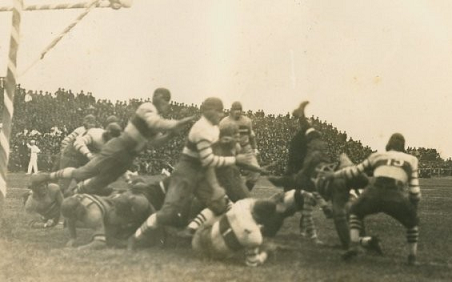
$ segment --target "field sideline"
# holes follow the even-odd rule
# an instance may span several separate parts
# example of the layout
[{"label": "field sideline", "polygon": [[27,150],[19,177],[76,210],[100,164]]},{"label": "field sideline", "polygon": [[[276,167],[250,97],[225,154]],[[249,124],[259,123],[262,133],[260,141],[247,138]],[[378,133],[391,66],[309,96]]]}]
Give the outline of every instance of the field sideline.
[{"label": "field sideline", "polygon": [[[30,216],[25,214],[22,207],[21,197],[30,178],[23,173],[19,174],[11,173],[8,177],[8,191],[4,216],[5,222],[4,230],[0,231],[0,281],[173,281],[367,281],[452,281],[452,216],[452,178],[421,179],[421,188],[424,195],[419,207],[421,220],[420,228],[419,261],[421,265],[413,268],[406,265],[405,230],[395,221],[384,215],[371,216],[366,222],[368,232],[381,238],[385,254],[381,256],[370,254],[362,256],[354,262],[347,263],[340,260],[341,249],[336,246],[317,247],[298,235],[298,215],[287,220],[274,242],[282,247],[263,266],[252,268],[243,266],[241,258],[224,262],[207,260],[193,254],[188,244],[172,241],[167,248],[160,247],[134,252],[118,249],[112,249],[100,251],[80,251],[64,248],[67,238],[66,230],[57,227],[49,230],[34,230],[26,227]],[[315,211],[315,219],[320,239],[333,245],[339,243],[331,220],[326,220],[320,211]],[[253,192],[255,197],[265,197],[279,191],[263,180]],[[79,243],[89,239],[89,232],[79,232]]]}]

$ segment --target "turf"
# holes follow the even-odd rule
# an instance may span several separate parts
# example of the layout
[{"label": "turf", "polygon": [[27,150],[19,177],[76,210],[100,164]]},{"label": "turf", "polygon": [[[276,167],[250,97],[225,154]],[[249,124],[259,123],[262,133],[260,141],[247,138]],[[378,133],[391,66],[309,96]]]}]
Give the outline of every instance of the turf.
[{"label": "turf", "polygon": [[[405,230],[394,220],[384,215],[373,216],[366,220],[367,231],[380,237],[383,244],[384,256],[365,254],[350,262],[344,262],[339,258],[342,251],[331,220],[327,220],[320,211],[316,210],[314,215],[320,239],[330,245],[318,247],[299,235],[298,226],[299,215],[288,219],[273,242],[280,247],[263,266],[252,268],[244,266],[241,256],[229,261],[217,261],[205,259],[194,254],[187,243],[170,240],[168,245],[132,252],[121,249],[111,249],[99,251],[80,251],[64,248],[67,238],[67,231],[60,227],[48,230],[32,230],[26,225],[31,216],[25,214],[22,206],[21,197],[29,180],[24,174],[8,174],[8,190],[3,218],[5,222],[0,239],[0,281],[209,281],[367,281],[452,281],[452,240],[449,236],[452,230],[452,179],[447,178],[421,179],[423,198],[419,207],[421,220],[420,229],[419,258],[420,265],[412,268],[406,264]],[[266,197],[279,191],[263,179],[253,191],[254,197]],[[89,231],[82,230],[78,243],[89,241]]]}]

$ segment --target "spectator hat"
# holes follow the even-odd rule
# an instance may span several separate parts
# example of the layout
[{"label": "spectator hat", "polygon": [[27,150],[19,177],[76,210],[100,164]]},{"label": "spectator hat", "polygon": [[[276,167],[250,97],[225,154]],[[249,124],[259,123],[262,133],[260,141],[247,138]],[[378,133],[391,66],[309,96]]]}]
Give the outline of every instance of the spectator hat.
[{"label": "spectator hat", "polygon": [[34,145],[36,143],[35,140],[32,140],[31,139],[30,144]]}]

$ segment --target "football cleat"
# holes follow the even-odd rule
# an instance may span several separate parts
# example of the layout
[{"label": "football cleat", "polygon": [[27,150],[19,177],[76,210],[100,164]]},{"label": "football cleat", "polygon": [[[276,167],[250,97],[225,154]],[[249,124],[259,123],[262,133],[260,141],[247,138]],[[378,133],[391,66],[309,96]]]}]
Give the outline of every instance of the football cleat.
[{"label": "football cleat", "polygon": [[359,251],[358,247],[352,247],[341,255],[342,259],[345,261],[349,261],[358,256],[359,255]]},{"label": "football cleat", "polygon": [[372,236],[370,242],[369,240],[368,249],[371,250],[372,250],[376,252],[377,254],[382,255],[383,255],[383,252],[381,247],[381,243],[380,239],[376,236]]},{"label": "football cleat", "polygon": [[77,250],[97,250],[102,249],[107,247],[106,243],[103,241],[98,240],[94,240],[88,244],[78,247]]},{"label": "football cleat", "polygon": [[305,116],[305,112],[304,114],[305,108],[309,103],[309,101],[304,101],[302,102],[301,102],[298,108],[293,111],[292,115],[299,118],[304,118]]},{"label": "football cleat", "polygon": [[315,245],[320,246],[325,246],[325,243],[316,237],[315,238],[311,238],[312,241]]}]

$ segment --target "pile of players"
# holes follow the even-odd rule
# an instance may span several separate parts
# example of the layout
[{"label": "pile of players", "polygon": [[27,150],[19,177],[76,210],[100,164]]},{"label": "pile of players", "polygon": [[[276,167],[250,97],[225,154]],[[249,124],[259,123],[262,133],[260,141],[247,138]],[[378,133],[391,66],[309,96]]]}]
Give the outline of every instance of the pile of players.
[{"label": "pile of players", "polygon": [[[416,158],[404,153],[405,141],[402,135],[394,134],[390,139],[385,152],[372,154],[363,162],[355,167],[345,155],[340,156],[340,162],[333,162],[327,155],[328,144],[322,140],[321,133],[312,128],[304,113],[307,102],[303,102],[292,114],[299,120],[300,128],[290,143],[288,168],[286,176],[268,178],[274,185],[284,187],[284,191],[266,199],[251,198],[250,193],[260,176],[269,173],[258,165],[256,142],[250,119],[243,115],[240,102],[233,102],[229,116],[224,117],[222,100],[214,97],[206,98],[200,107],[201,117],[190,116],[177,121],[163,118],[170,106],[171,95],[168,89],[159,88],[154,91],[152,101],[140,105],[123,131],[115,117],[110,117],[103,128],[95,128],[95,117],[85,116],[84,124],[63,141],[59,165],[54,172],[33,175],[25,203],[26,211],[40,213],[42,221],[31,223],[35,227],[49,228],[58,225],[62,213],[70,235],[67,247],[76,246],[76,227],[86,227],[94,230],[91,242],[79,249],[96,249],[108,246],[126,247],[130,250],[151,246],[161,241],[169,227],[178,227],[177,237],[190,238],[194,250],[209,257],[220,259],[231,257],[239,251],[244,251],[247,265],[256,266],[264,263],[270,250],[265,238],[275,236],[286,218],[299,210],[303,214],[299,224],[315,244],[323,244],[318,240],[312,217],[312,208],[319,203],[327,217],[333,217],[338,236],[346,251],[342,258],[347,260],[357,256],[364,249],[382,252],[378,238],[364,235],[362,222],[367,215],[382,211],[395,218],[407,228],[407,239],[409,247],[408,264],[416,264],[418,232],[417,204],[420,198]],[[149,180],[139,177],[130,177],[128,170],[139,153],[149,147],[157,148],[190,125],[186,144],[171,175],[159,180]],[[128,189],[117,191],[110,185],[124,176],[128,184]],[[366,187],[359,196],[353,198],[351,191]],[[246,172],[245,181],[241,175],[241,170]],[[366,173],[373,174],[370,182]]]}]

